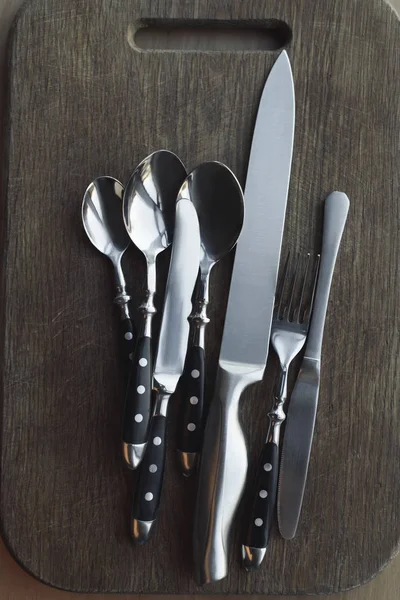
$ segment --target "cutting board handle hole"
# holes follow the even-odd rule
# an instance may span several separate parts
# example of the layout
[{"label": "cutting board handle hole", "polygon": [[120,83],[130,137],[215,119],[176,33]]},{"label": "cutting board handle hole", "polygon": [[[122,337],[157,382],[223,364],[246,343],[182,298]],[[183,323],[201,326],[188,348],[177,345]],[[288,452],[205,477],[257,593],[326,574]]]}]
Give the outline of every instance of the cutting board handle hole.
[{"label": "cutting board handle hole", "polygon": [[290,26],[284,21],[273,19],[262,21],[227,21],[205,20],[153,19],[144,19],[128,27],[127,41],[132,48],[139,51],[163,51],[161,50],[195,52],[224,51],[277,51],[287,46],[292,38],[292,32]]}]

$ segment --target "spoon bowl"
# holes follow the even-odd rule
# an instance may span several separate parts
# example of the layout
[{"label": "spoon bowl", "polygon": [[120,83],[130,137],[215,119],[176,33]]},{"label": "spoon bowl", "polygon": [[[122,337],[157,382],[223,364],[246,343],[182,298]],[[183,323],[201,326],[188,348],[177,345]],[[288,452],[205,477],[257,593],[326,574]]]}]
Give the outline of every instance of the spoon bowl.
[{"label": "spoon bowl", "polygon": [[141,162],[131,177],[126,187],[123,205],[123,214],[126,230],[133,242],[149,260],[155,260],[158,254],[167,248],[172,241],[175,219],[175,208],[177,192],[186,176],[186,170],[179,158],[174,153],[164,150],[160,150],[150,155]]},{"label": "spoon bowl", "polygon": [[223,164],[218,162],[207,162],[202,164],[189,174],[187,183],[189,195],[197,211],[200,225],[201,241],[201,270],[207,271],[224,256],[232,250],[236,243],[242,228],[244,216],[244,209],[243,196],[240,184],[231,170]]},{"label": "spoon bowl", "polygon": [[96,179],[90,183],[84,195],[82,206],[82,220],[85,231],[92,244],[112,261],[114,265],[118,264],[130,243],[130,238],[125,229],[123,220],[121,216],[122,202],[124,188],[120,182],[112,177],[104,176]]},{"label": "spoon bowl", "polygon": [[129,307],[130,297],[126,290],[126,284],[121,263],[122,258],[130,243],[130,239],[125,229],[122,214],[122,201],[124,188],[120,182],[111,176],[104,176],[96,179],[88,186],[84,195],[82,205],[82,222],[88,238],[95,247],[112,262],[114,269],[114,277],[117,294],[113,302],[118,306],[121,314],[120,333],[120,340],[125,367],[127,373],[133,346],[133,327],[130,316]]}]

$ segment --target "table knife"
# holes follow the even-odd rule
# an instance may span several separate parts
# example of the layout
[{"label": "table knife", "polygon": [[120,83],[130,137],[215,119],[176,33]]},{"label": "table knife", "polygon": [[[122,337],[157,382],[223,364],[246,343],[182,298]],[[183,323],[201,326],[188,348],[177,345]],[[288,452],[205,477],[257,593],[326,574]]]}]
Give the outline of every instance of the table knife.
[{"label": "table knife", "polygon": [[184,198],[181,193],[176,205],[175,230],[158,346],[153,375],[154,413],[152,419],[148,444],[141,466],[133,504],[131,530],[135,543],[144,544],[148,539],[156,519],[156,514],[159,506],[164,473],[166,446],[166,421],[169,398],[174,393],[184,367],[189,331],[188,317],[192,308],[191,299],[198,273],[200,258],[200,236],[198,219],[195,207],[189,199]]},{"label": "table knife", "polygon": [[244,489],[248,464],[246,443],[239,420],[239,403],[241,394],[246,387],[262,379],[266,365],[277,277],[291,168],[295,118],[293,77],[287,52],[283,51],[272,68],[261,96],[252,143],[245,189],[245,213],[243,229],[237,247],[227,308],[214,397],[211,404],[206,426],[200,468],[194,527],[194,557],[197,582],[201,584],[219,580],[227,576],[229,543],[233,520]]},{"label": "table knife", "polygon": [[283,443],[278,488],[278,522],[281,535],[286,539],[295,537],[301,511],[311,449],[319,395],[321,352],[324,326],[334,268],[349,208],[349,199],[344,193],[334,192],[325,200],[322,248],[319,273],[311,321],[302,364],[290,400]]}]

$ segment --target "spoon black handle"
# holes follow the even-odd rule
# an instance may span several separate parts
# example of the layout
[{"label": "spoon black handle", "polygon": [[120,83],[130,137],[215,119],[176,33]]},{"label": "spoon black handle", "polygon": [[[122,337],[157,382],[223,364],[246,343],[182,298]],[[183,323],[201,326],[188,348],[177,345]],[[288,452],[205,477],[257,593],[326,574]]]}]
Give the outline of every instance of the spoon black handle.
[{"label": "spoon black handle", "polygon": [[133,357],[134,347],[134,340],[135,330],[131,319],[127,317],[120,321],[120,332],[121,356],[125,371],[127,380],[130,372]]},{"label": "spoon black handle", "polygon": [[204,348],[195,345],[189,347],[186,358],[184,371],[182,376],[181,385],[181,403],[177,433],[177,448],[179,461],[182,471],[185,476],[190,476],[195,468],[201,448],[203,436],[204,404],[205,357],[205,353]]},{"label": "spoon black handle", "polygon": [[140,467],[139,476],[134,495],[134,500],[132,510],[132,532],[135,543],[142,544],[147,541],[154,523],[160,502],[164,475],[166,451],[166,417],[160,414],[153,417],[151,425],[149,440],[145,455]]},{"label": "spoon black handle", "polygon": [[[152,347],[151,338],[147,336],[143,336],[138,339],[132,359],[131,370],[126,392],[124,416],[123,421],[123,439],[124,447],[131,446],[131,452],[124,451],[125,458],[130,468],[136,468],[138,465],[144,453],[144,446],[147,442],[152,410]],[[138,451],[135,451],[135,446],[139,446]]]}]

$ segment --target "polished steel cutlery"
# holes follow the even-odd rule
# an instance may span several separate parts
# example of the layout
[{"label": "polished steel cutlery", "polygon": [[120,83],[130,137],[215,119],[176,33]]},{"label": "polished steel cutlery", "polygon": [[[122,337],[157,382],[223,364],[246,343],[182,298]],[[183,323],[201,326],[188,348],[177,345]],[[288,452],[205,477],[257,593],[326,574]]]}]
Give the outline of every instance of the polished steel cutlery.
[{"label": "polished steel cutlery", "polygon": [[199,225],[196,210],[190,198],[190,175],[180,189],[176,205],[176,212],[174,238],[158,345],[154,368],[154,381],[155,407],[151,425],[148,447],[142,461],[135,496],[132,513],[132,534],[135,541],[140,544],[146,542],[154,525],[160,500],[164,471],[166,447],[166,422],[169,399],[174,392],[183,371],[188,341],[189,327],[188,319],[191,309],[191,299],[199,269],[200,251],[200,240]]},{"label": "polished steel cutlery", "polygon": [[324,212],[323,235],[320,267],[314,302],[313,312],[302,364],[290,399],[282,451],[278,491],[278,522],[281,535],[289,540],[295,536],[300,516],[306,482],[319,394],[321,353],[324,326],[334,268],[349,208],[349,200],[345,193],[333,192],[325,201]]},{"label": "polished steel cutlery", "polygon": [[[284,407],[287,397],[287,385],[290,365],[305,344],[309,326],[318,271],[319,256],[313,269],[312,278],[309,273],[310,253],[303,259],[298,256],[295,262],[294,275],[290,276],[290,260],[287,258],[277,294],[273,316],[271,331],[271,344],[279,359],[280,373],[275,389],[272,408],[268,414],[269,425],[265,443],[259,459],[254,481],[249,491],[249,504],[244,518],[246,526],[242,548],[242,557],[243,565],[248,571],[258,569],[266,553],[275,509],[279,461],[279,449],[281,425],[285,419]],[[307,287],[311,287],[311,294],[307,294]]]},{"label": "polished steel cutlery", "polygon": [[143,457],[148,439],[152,408],[151,403],[152,375],[152,322],[155,312],[154,298],[156,291],[156,257],[171,244],[174,232],[175,206],[178,192],[186,176],[186,171],[181,161],[174,153],[165,150],[161,150],[151,154],[141,162],[132,175],[126,187],[123,200],[123,217],[129,237],[146,258],[147,266],[147,287],[146,296],[139,309],[141,315],[140,328],[133,358],[131,372],[126,393],[123,426],[123,455],[128,466],[133,469],[137,468]]},{"label": "polished steel cutlery", "polygon": [[[188,477],[200,462],[193,534],[195,577],[199,584],[215,582],[226,577],[232,525],[245,488],[248,465],[246,442],[239,418],[240,395],[249,385],[261,381],[265,373],[270,341],[281,365],[268,418],[267,435],[249,495],[243,523],[242,564],[249,571],[259,568],[266,553],[276,504],[280,532],[285,539],[295,537],[304,495],[318,401],[322,339],[333,273],[350,203],[345,193],[335,192],[326,197],[321,257],[288,257],[276,290],[291,170],[295,119],[295,102],[292,72],[288,55],[284,50],[275,62],[264,85],[255,122],[244,195],[237,179],[228,167],[218,162],[205,162],[188,173],[177,155],[164,149],[153,153],[141,162],[125,187],[113,177],[99,177],[86,190],[82,206],[82,222],[92,244],[110,259],[114,266],[117,294],[115,300],[121,311],[125,357],[130,366],[123,420],[123,455],[130,469],[140,466],[135,488],[131,516],[131,535],[137,544],[145,544],[153,530],[161,498],[166,456],[166,426],[169,402],[181,379],[177,431],[177,451],[180,470]],[[204,428],[205,336],[211,269],[237,245],[235,256],[214,393]],[[141,317],[138,338],[133,352],[133,332],[121,259],[131,240],[144,255],[147,263],[147,293],[139,309]],[[156,258],[173,243],[154,368],[152,361],[152,323],[155,312]],[[287,380],[292,361],[304,349],[304,358],[287,408]],[[287,420],[279,459],[281,424]]]},{"label": "polished steel cutlery", "polygon": [[212,582],[225,578],[228,570],[229,539],[233,520],[244,489],[247,472],[247,448],[239,420],[239,402],[242,391],[248,386],[262,379],[266,365],[275,293],[291,168],[295,118],[293,77],[288,56],[284,50],[274,64],[266,82],[259,106],[251,150],[245,190],[245,214],[243,230],[237,246],[220,354],[215,394],[212,400],[205,430],[200,468],[193,537],[196,578],[199,583]]},{"label": "polished steel cutlery", "polygon": [[184,475],[189,476],[195,468],[202,445],[204,412],[205,329],[208,322],[207,309],[209,302],[209,285],[210,273],[214,265],[233,249],[242,229],[244,214],[243,192],[235,176],[229,168],[218,162],[206,162],[194,169],[190,175],[188,182],[190,197],[197,211],[199,221],[201,241],[200,272],[193,304],[193,309],[189,319],[191,324],[189,341],[181,387],[181,403],[177,433],[177,448],[179,464]]},{"label": "polished steel cutlery", "polygon": [[105,176],[98,178],[91,182],[84,194],[82,205],[82,222],[87,235],[92,244],[112,262],[114,269],[114,277],[117,294],[113,302],[119,307],[121,316],[121,341],[126,373],[130,368],[130,358],[133,348],[133,327],[130,315],[129,306],[130,297],[126,290],[126,283],[121,263],[124,254],[130,243],[130,239],[125,229],[122,214],[122,205],[123,187],[121,183],[113,177]]}]

